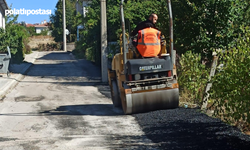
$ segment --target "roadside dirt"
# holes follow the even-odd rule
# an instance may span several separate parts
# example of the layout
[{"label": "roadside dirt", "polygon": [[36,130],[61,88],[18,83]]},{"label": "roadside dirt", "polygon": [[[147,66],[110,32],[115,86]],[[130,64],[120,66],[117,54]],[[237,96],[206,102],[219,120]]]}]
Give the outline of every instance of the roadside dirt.
[{"label": "roadside dirt", "polygon": [[29,42],[28,44],[32,49],[36,49],[38,46],[38,44],[46,44],[50,43],[48,44],[53,43],[55,43],[54,38],[50,36],[33,36],[29,38]]}]

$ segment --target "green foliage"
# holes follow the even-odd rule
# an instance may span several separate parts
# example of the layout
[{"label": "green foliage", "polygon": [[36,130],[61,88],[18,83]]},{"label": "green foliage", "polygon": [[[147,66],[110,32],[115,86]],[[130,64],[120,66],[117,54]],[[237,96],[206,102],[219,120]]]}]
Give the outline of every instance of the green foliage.
[{"label": "green foliage", "polygon": [[23,48],[23,52],[24,54],[28,54],[32,53],[31,47],[28,45],[29,41],[29,39],[28,38],[24,38],[23,41],[24,47]]},{"label": "green foliage", "polygon": [[[100,33],[101,28],[100,23],[100,0],[93,0],[87,9],[88,11],[86,16],[82,20],[82,24],[84,24],[84,29],[81,33],[82,37],[80,42],[77,42],[77,47],[82,50],[82,53],[85,53],[87,59],[94,61],[100,65],[101,44]],[[126,29],[128,33],[130,28],[131,30],[135,28],[136,24],[144,20],[153,12],[159,12],[159,8],[156,6],[162,2],[154,1],[153,5],[151,1],[146,1],[142,2],[137,0],[127,0],[124,6],[124,13],[125,15]],[[115,42],[119,40],[119,37],[122,32],[121,30],[120,13],[120,0],[107,0],[107,32],[108,42]]]},{"label": "green foliage", "polygon": [[174,27],[175,39],[175,45],[177,50],[179,50],[179,53],[185,53],[185,51],[190,50],[196,53],[201,53],[203,58],[206,57],[211,59],[212,55],[212,52],[219,48],[223,49],[227,47],[229,43],[231,43],[235,37],[235,33],[239,33],[239,26],[248,22],[250,22],[243,18],[247,9],[248,9],[249,3],[244,0],[181,0],[173,0]]},{"label": "green foliage", "polygon": [[18,17],[19,16],[9,15],[11,16],[6,16],[6,29],[0,29],[0,52],[7,52],[7,48],[5,47],[9,46],[11,51],[12,57],[11,62],[14,63],[20,63],[23,61],[25,52],[26,53],[31,53],[31,50],[29,46],[28,45],[28,40],[29,34],[25,27],[21,25],[15,24],[14,24],[16,21]]},{"label": "green foliage", "polygon": [[[62,1],[58,1],[57,5],[56,3],[56,8],[55,13],[50,16],[50,19],[52,24],[50,28],[51,28],[52,32],[52,36],[55,37],[55,41],[58,42],[62,42],[63,40],[63,10]],[[74,34],[74,36],[76,35],[77,25],[79,25],[79,18],[80,14],[76,15],[75,2],[77,1],[73,0],[67,0],[65,1],[66,11],[66,29],[68,29],[70,33],[70,34]],[[71,39],[75,39],[77,38],[73,38]],[[70,40],[69,42],[71,42]]]},{"label": "green foliage", "polygon": [[[172,5],[174,24],[174,36],[175,48],[180,55],[190,50],[195,53],[200,53],[203,59],[207,59],[210,61],[212,57],[212,52],[219,48],[226,48],[233,40],[240,31],[239,26],[243,24],[249,24],[249,19],[247,19],[249,8],[249,1],[241,0],[172,0]],[[127,0],[124,4],[124,14],[127,32],[132,31],[139,22],[146,20],[149,14],[154,13],[158,14],[158,21],[156,25],[168,41],[169,39],[169,22],[168,5],[166,0]],[[81,41],[85,43],[85,47],[80,48],[86,51],[94,51],[87,54],[100,55],[100,1],[96,0],[93,0],[88,9],[87,16],[82,20],[82,24],[84,24],[85,29],[81,33],[84,39]],[[107,8],[108,42],[118,41],[121,33],[120,8],[120,0],[107,0]],[[97,58],[95,55],[90,57]],[[94,43],[96,44],[89,44]]]},{"label": "green foliage", "polygon": [[62,44],[60,43],[48,43],[46,44],[38,44],[38,51],[56,51],[61,50]]},{"label": "green foliage", "polygon": [[112,59],[114,55],[120,52],[120,44],[117,43],[119,42],[112,42],[114,43],[109,43],[108,48],[108,58],[111,59]]},{"label": "green foliage", "polygon": [[101,30],[100,23],[100,4],[98,0],[93,0],[88,8],[88,12],[86,16],[87,17],[78,17],[81,18],[80,24],[84,24],[84,30],[80,31],[82,32],[80,33],[81,37],[80,41],[76,43],[76,48],[75,52],[76,52],[80,53],[77,55],[80,56],[86,55],[84,57],[89,60],[96,62],[96,64],[100,65],[101,60],[100,53],[100,28]]},{"label": "green foliage", "polygon": [[32,36],[36,34],[35,29],[35,27],[29,26],[31,27],[26,27],[27,30],[30,36]]},{"label": "green foliage", "polygon": [[199,54],[194,53],[190,51],[189,51],[184,54],[182,54],[180,61],[180,66],[182,66],[178,68],[179,76],[179,77],[178,81],[182,90],[182,92],[190,94],[187,96],[193,103],[201,105],[202,103],[202,99],[204,91],[204,89],[208,80],[208,70],[205,65],[204,66],[201,62],[201,55]]},{"label": "green foliage", "polygon": [[76,42],[75,46],[76,44],[76,46],[72,53],[77,57],[75,58],[85,58],[85,53],[86,51],[82,48],[87,47],[84,45],[86,44],[81,41],[78,42]]},{"label": "green foliage", "polygon": [[3,28],[0,28],[0,53],[6,53],[7,51],[7,47],[9,44],[9,40],[7,34]]},{"label": "green foliage", "polygon": [[48,30],[44,29],[44,31],[43,29],[39,35],[43,35],[44,36],[48,35]]},{"label": "green foliage", "polygon": [[230,123],[240,122],[241,121],[250,123],[250,110],[249,112],[250,104],[250,86],[249,88],[250,76],[249,70],[250,66],[250,30],[247,26],[247,28],[242,28],[242,34],[240,34],[237,40],[233,43],[232,47],[227,49],[224,53],[222,51],[220,54],[220,64],[223,64],[223,68],[218,68],[217,73],[212,80],[213,85],[210,91],[211,98],[215,100],[214,106],[215,106],[215,116],[221,116],[222,118]]}]

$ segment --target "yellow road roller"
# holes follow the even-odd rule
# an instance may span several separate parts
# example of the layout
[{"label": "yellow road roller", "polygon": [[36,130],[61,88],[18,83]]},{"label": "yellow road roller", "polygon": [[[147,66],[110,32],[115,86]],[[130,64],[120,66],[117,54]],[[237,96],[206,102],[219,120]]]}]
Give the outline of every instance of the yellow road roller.
[{"label": "yellow road roller", "polygon": [[122,27],[123,32],[120,38],[121,44],[120,53],[117,53],[113,58],[111,67],[108,71],[109,85],[111,90],[112,102],[115,107],[119,107],[123,109],[124,114],[132,114],[164,109],[168,109],[177,108],[179,105],[179,86],[177,80],[176,68],[175,63],[175,52],[173,49],[173,28],[172,15],[171,2],[172,1],[168,0],[168,5],[170,25],[170,44],[169,53],[166,49],[166,42],[164,39],[161,43],[160,52],[157,57],[146,57],[148,58],[141,57],[136,47],[132,45],[131,39],[125,33],[125,24],[123,10],[123,0],[122,0],[120,7]]}]

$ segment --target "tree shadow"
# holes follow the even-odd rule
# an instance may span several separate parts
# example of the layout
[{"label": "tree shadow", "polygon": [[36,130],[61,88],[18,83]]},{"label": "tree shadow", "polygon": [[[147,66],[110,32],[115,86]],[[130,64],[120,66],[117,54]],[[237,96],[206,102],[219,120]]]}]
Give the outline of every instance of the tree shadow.
[{"label": "tree shadow", "polygon": [[0,114],[0,116],[82,116],[86,115],[97,116],[122,116],[124,115],[122,109],[117,108],[115,107],[111,104],[88,104],[84,105],[66,105],[57,107],[56,109],[46,110],[36,113],[14,113]]},{"label": "tree shadow", "polygon": [[51,110],[47,110],[42,112],[39,112],[39,114],[46,115],[83,115],[100,116],[114,116],[123,115],[123,113],[121,109],[116,108],[111,104],[90,104],[86,105],[72,105],[60,106],[55,109]]},{"label": "tree shadow", "polygon": [[67,77],[84,77],[88,79],[89,80],[101,80],[101,68],[93,64],[93,62],[83,59],[74,59],[72,53],[68,52],[51,52],[41,57],[36,59],[36,63],[34,64],[33,65],[25,75],[32,76],[54,77],[65,77],[67,80]]},{"label": "tree shadow", "polygon": [[35,59],[38,60],[70,60],[67,58],[65,58],[65,55],[70,55],[70,52],[58,51],[54,51],[52,52],[47,54],[42,57]]}]

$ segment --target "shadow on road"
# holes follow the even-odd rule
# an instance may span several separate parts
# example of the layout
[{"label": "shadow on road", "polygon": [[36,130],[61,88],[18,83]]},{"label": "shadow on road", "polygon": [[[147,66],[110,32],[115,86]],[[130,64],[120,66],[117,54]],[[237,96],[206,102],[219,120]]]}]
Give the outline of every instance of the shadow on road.
[{"label": "shadow on road", "polygon": [[[37,59],[35,63],[30,68],[26,73],[25,75],[30,76],[41,78],[41,80],[33,81],[19,81],[17,82],[42,83],[46,83],[59,84],[63,86],[94,86],[98,88],[99,92],[106,96],[107,98],[111,98],[108,83],[105,83],[101,82],[101,69],[100,67],[95,65],[93,62],[83,59],[76,60],[72,55],[70,52],[51,52]],[[54,79],[54,82],[49,82],[46,80],[42,80],[47,78],[50,79]]]},{"label": "shadow on road", "polygon": [[116,108],[114,108],[112,104],[90,104],[88,105],[70,105],[57,107],[57,108],[53,110],[49,110],[41,112],[40,113],[40,114],[45,115],[85,115],[102,116],[112,116],[123,115],[123,113],[120,109]]},{"label": "shadow on road", "polygon": [[75,116],[82,116],[86,115],[97,116],[115,116],[124,115],[121,109],[117,108],[116,108],[111,104],[90,104],[86,105],[70,105],[60,106],[55,109],[47,110],[41,112],[35,113],[12,113],[0,114],[0,116],[58,116],[62,115]]},{"label": "shadow on road", "polygon": [[46,55],[44,55],[44,56],[37,59],[38,60],[56,60],[54,61],[59,60],[70,60],[66,57],[64,56],[66,55],[70,55],[70,52],[58,51],[54,51]]},{"label": "shadow on road", "polygon": [[[44,76],[49,76],[74,77],[85,77],[89,79],[89,80],[92,79],[101,80],[101,68],[93,63],[93,62],[83,59],[74,59],[73,55],[71,53],[67,52],[59,52],[61,53],[56,52],[52,52],[52,53],[47,54],[37,59],[36,62],[42,62],[40,63],[35,63],[32,68],[30,73],[29,71],[28,75],[31,76],[41,76],[41,74],[38,74],[37,70],[41,72],[42,71]],[[35,69],[37,71],[31,71]]]},{"label": "shadow on road", "polygon": [[110,91],[108,83],[105,83],[101,82],[101,69],[98,65],[97,67],[93,62],[83,59],[79,59],[79,60],[74,59],[71,53],[65,52],[56,52],[54,53],[52,52],[36,60],[39,61],[37,62],[44,60],[46,64],[41,63],[37,63],[32,66],[30,70],[27,74],[29,76],[37,76],[43,78],[53,78],[57,80],[64,80],[56,83],[54,84],[60,84],[64,86],[94,86],[98,88],[99,92],[106,96],[107,98],[111,98]]}]

